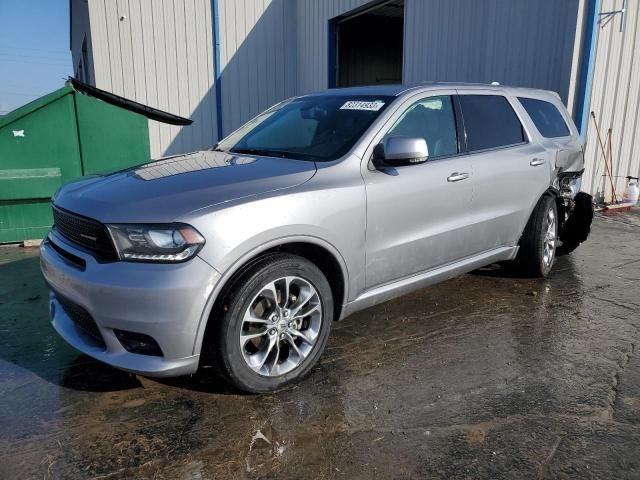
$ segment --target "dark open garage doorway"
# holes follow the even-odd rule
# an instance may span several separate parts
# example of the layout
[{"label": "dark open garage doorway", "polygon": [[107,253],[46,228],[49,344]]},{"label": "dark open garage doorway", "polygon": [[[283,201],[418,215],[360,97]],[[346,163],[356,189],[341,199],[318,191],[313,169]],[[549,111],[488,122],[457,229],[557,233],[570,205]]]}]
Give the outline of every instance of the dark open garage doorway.
[{"label": "dark open garage doorway", "polygon": [[375,3],[331,20],[330,27],[330,58],[329,87],[342,87],[375,84],[402,83],[404,20],[404,0],[391,0]]}]

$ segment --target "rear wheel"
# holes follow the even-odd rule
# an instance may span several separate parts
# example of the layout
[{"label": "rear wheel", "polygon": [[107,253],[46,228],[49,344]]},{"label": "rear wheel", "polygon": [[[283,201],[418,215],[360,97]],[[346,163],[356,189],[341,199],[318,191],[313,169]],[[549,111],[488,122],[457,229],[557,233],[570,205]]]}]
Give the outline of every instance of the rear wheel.
[{"label": "rear wheel", "polygon": [[534,210],[526,226],[520,241],[520,247],[516,261],[516,265],[522,274],[532,277],[546,277],[549,273],[555,260],[558,238],[558,230],[557,209],[555,201],[551,196],[545,195],[540,200]]},{"label": "rear wheel", "polygon": [[241,390],[258,393],[275,390],[301,378],[316,364],[327,342],[333,315],[333,301],[330,287],[324,275],[315,265],[301,257],[285,254],[274,254],[258,262],[235,283],[218,326],[214,349],[219,369],[224,377]]}]

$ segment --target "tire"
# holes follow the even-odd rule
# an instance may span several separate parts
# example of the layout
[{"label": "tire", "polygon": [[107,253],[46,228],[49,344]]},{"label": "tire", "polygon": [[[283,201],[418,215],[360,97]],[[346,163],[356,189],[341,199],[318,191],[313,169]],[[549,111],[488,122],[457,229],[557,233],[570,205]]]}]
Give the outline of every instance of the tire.
[{"label": "tire", "polygon": [[[304,377],[318,361],[327,343],[334,310],[333,298],[329,284],[325,276],[314,264],[299,256],[277,253],[265,257],[252,264],[235,282],[227,295],[217,318],[213,318],[216,333],[209,341],[217,370],[226,380],[239,389],[251,393],[262,393],[276,390]],[[301,315],[309,314],[305,317],[299,318],[293,314],[298,307]],[[286,302],[283,297],[287,287],[289,292]],[[277,304],[273,300],[273,290],[276,296]]]},{"label": "tire", "polygon": [[539,201],[531,215],[520,240],[520,248],[514,264],[521,274],[528,277],[546,277],[551,270],[555,259],[558,231],[558,220],[557,207],[554,199],[548,195],[544,195]]},{"label": "tire", "polygon": [[560,239],[562,243],[558,249],[558,254],[568,254],[575,250],[580,244],[586,240],[589,234],[594,215],[592,196],[584,192],[579,192],[574,199],[574,207],[569,217],[564,225],[560,234]]}]

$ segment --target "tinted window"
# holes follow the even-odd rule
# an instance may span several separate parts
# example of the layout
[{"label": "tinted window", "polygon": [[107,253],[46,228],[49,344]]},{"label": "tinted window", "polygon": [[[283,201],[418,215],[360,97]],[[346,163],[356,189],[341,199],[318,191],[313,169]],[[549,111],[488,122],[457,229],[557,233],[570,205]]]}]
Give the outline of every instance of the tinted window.
[{"label": "tinted window", "polygon": [[262,113],[218,143],[216,149],[238,153],[275,156],[283,158],[304,159],[319,161],[324,161],[336,159],[347,153],[361,136],[394,99],[394,97],[365,96],[361,95],[350,96],[313,95],[298,98],[280,104]]},{"label": "tinted window", "polygon": [[461,95],[460,98],[469,151],[475,151],[517,144],[524,142],[524,133],[520,122],[508,101],[505,97],[492,95]]},{"label": "tinted window", "polygon": [[548,138],[569,136],[570,132],[562,116],[556,107],[551,103],[544,101],[535,99],[518,97],[519,100],[531,118],[541,135]]},{"label": "tinted window", "polygon": [[422,99],[410,106],[384,137],[401,136],[426,139],[429,152],[429,158],[439,157],[458,153],[458,147],[455,118],[451,96],[437,96]]}]

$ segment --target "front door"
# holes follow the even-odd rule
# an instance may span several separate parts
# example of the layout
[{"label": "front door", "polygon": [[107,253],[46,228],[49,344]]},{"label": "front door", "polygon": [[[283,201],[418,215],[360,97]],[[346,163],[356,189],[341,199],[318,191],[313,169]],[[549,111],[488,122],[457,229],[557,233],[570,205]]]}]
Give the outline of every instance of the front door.
[{"label": "front door", "polygon": [[363,169],[367,198],[366,267],[366,288],[371,288],[449,263],[472,254],[470,231],[470,206],[472,195],[473,172],[468,157],[462,154],[458,139],[459,122],[456,118],[453,92],[443,92],[439,95],[408,99],[374,141],[375,145],[387,136],[424,137],[430,150],[427,163],[377,170],[373,169],[370,161]]}]

